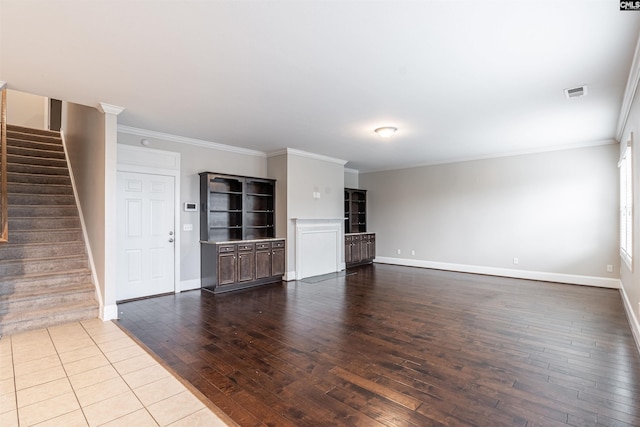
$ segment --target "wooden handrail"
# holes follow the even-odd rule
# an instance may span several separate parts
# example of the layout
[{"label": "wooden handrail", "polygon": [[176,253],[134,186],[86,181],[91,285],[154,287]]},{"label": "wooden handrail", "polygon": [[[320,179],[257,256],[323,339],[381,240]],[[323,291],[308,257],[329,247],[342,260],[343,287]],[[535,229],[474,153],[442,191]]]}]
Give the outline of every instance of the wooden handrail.
[{"label": "wooden handrail", "polygon": [[7,93],[6,87],[2,88],[0,112],[0,118],[1,122],[0,131],[1,135],[0,142],[0,243],[8,242],[8,214],[7,161],[7,131],[6,127],[7,117],[6,105]]}]

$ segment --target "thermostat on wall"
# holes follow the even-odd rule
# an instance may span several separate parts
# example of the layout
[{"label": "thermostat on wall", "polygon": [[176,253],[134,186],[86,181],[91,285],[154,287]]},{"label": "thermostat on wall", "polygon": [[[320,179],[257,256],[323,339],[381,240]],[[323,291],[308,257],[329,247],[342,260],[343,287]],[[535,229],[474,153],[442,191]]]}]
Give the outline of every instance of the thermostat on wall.
[{"label": "thermostat on wall", "polygon": [[193,212],[198,210],[197,205],[197,203],[191,202],[185,202],[184,205],[184,211],[187,212]]}]

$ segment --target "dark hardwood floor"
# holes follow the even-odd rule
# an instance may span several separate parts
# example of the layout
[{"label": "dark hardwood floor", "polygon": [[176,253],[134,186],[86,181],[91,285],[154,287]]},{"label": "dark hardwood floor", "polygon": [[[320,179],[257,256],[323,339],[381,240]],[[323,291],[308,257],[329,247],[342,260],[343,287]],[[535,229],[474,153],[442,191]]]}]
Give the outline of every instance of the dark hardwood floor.
[{"label": "dark hardwood floor", "polygon": [[120,304],[120,323],[241,426],[429,426],[433,425],[516,426],[640,426],[640,361],[623,308],[619,291],[614,290],[383,265],[372,265],[350,270],[347,275],[322,281],[291,282],[216,296],[202,290]]}]

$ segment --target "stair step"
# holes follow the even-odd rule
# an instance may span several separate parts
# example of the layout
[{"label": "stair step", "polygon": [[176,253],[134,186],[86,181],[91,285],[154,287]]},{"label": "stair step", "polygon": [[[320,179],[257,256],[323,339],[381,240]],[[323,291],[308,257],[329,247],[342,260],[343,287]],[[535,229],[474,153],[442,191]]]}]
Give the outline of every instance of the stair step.
[{"label": "stair step", "polygon": [[35,134],[39,135],[59,137],[61,132],[57,131],[47,130],[27,127],[11,124],[7,124],[7,130],[10,131],[29,134]]},{"label": "stair step", "polygon": [[38,165],[34,165],[15,163],[7,163],[7,169],[8,173],[22,173],[31,174],[54,175],[59,175],[67,177],[69,176],[68,169],[65,164],[65,167],[59,167]]},{"label": "stair step", "polygon": [[92,319],[98,317],[98,304],[94,301],[87,301],[82,303],[76,303],[64,304],[46,309],[10,312],[2,315],[2,323],[0,323],[0,336],[8,335],[35,329],[40,329],[71,322]]},{"label": "stair step", "polygon": [[7,183],[22,183],[34,185],[66,185],[71,186],[71,181],[69,175],[57,175],[35,174],[25,173],[9,172],[7,175]]},{"label": "stair step", "polygon": [[66,242],[53,244],[49,243],[41,244],[13,244],[11,243],[0,245],[0,260],[13,260],[20,259],[24,260],[34,258],[56,257],[63,256],[86,256],[85,246],[83,242]]},{"label": "stair step", "polygon": [[8,140],[7,145],[7,149],[8,159],[12,156],[20,156],[42,158],[60,159],[65,160],[65,155],[63,150],[53,150],[45,148],[26,147],[23,145],[21,146],[15,143],[15,140]]},{"label": "stair step", "polygon": [[28,156],[15,154],[7,154],[7,163],[8,165],[12,164],[17,165],[24,164],[22,165],[41,166],[45,166],[66,168],[67,164],[65,158],[61,159],[41,157]]},{"label": "stair step", "polygon": [[25,128],[16,126],[8,126],[7,169],[8,204],[10,237],[9,243],[0,245],[0,336],[32,329],[47,327],[62,323],[98,317],[98,306],[95,296],[95,290],[81,228],[81,224],[70,179],[60,133]]},{"label": "stair step", "polygon": [[62,140],[59,134],[57,135],[45,135],[27,132],[19,132],[21,131],[7,129],[7,139],[18,139],[31,141],[38,142],[42,142],[54,144],[62,144]]},{"label": "stair step", "polygon": [[93,285],[89,283],[78,285],[68,285],[57,288],[54,293],[46,289],[35,289],[27,291],[23,291],[0,295],[0,316],[10,311],[39,310],[37,309],[48,308],[60,305],[82,303],[86,301],[91,301],[95,302],[95,289]]},{"label": "stair step", "polygon": [[81,229],[67,229],[65,230],[53,230],[45,232],[39,231],[18,231],[11,233],[10,231],[9,242],[11,244],[43,243],[74,242],[83,242],[83,237]]},{"label": "stair step", "polygon": [[13,138],[7,137],[7,144],[8,148],[11,147],[27,149],[42,150],[53,153],[64,153],[64,149],[63,145],[57,142],[56,143],[35,141],[27,139]]},{"label": "stair step", "polygon": [[88,262],[86,256],[71,255],[71,256],[49,257],[25,260],[21,259],[5,260],[0,260],[0,277],[7,278],[15,276],[34,274],[40,274],[62,272],[70,270],[76,270],[88,268]]},{"label": "stair step", "polygon": [[0,278],[0,295],[18,292],[26,292],[39,289],[48,289],[52,292],[56,292],[58,288],[66,286],[74,285],[78,286],[87,283],[91,283],[92,279],[89,269],[81,269],[72,271],[44,274],[34,274],[17,277]]},{"label": "stair step", "polygon": [[9,218],[13,217],[32,218],[55,217],[63,217],[78,216],[78,210],[76,206],[58,206],[36,205],[12,205],[8,207],[8,212]]},{"label": "stair step", "polygon": [[81,228],[81,224],[78,215],[74,217],[56,217],[32,218],[26,217],[9,217],[9,230],[12,232],[22,231],[41,230],[45,232],[58,229],[74,229]]},{"label": "stair step", "polygon": [[43,194],[18,194],[8,194],[8,205],[49,205],[58,206],[62,205],[75,206],[75,197],[71,195]]},{"label": "stair step", "polygon": [[19,194],[46,194],[69,195],[73,195],[73,187],[67,184],[63,185],[57,184],[45,184],[47,185],[18,182],[11,182],[9,179],[7,187],[8,193]]}]

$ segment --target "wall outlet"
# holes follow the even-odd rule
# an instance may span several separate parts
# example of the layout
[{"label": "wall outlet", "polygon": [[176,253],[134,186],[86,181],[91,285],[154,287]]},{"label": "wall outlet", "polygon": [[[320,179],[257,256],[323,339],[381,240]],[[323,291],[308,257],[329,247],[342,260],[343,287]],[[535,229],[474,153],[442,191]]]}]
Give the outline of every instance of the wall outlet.
[{"label": "wall outlet", "polygon": [[193,229],[193,224],[183,224],[183,231],[192,231]]},{"label": "wall outlet", "polygon": [[399,249],[397,249],[396,254],[400,255],[401,254],[401,250]]},{"label": "wall outlet", "polygon": [[513,258],[513,263],[514,265],[518,265],[519,263],[519,259],[516,257]]},{"label": "wall outlet", "polygon": [[415,256],[416,253],[415,250],[411,250],[411,255],[414,256]]},{"label": "wall outlet", "polygon": [[609,272],[613,272],[613,265],[607,265],[606,269],[608,273]]}]

